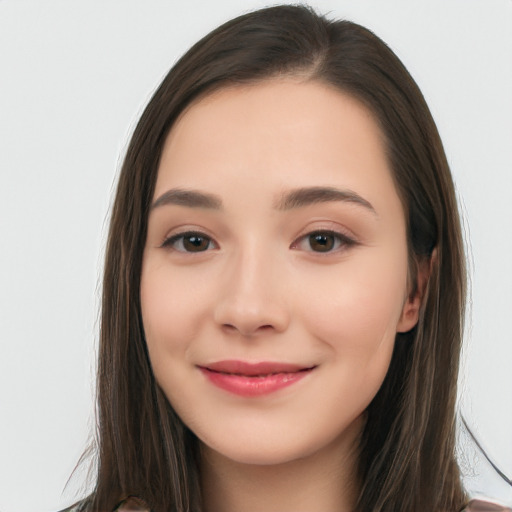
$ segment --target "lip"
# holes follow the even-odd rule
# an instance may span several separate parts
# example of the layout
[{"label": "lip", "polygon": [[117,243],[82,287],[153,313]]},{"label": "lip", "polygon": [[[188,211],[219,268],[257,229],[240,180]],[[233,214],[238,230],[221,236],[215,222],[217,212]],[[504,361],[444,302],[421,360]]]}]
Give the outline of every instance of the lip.
[{"label": "lip", "polygon": [[198,367],[208,380],[217,387],[240,396],[251,397],[260,396],[276,392],[301,380],[312,372],[315,366],[307,366],[278,362],[261,362],[255,363],[233,360],[224,360]]}]

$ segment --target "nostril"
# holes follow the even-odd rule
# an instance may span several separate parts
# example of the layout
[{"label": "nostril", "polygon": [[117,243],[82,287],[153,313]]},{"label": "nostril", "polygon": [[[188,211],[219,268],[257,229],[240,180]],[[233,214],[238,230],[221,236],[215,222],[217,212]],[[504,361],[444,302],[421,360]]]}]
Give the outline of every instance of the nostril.
[{"label": "nostril", "polygon": [[269,324],[262,325],[256,328],[248,327],[245,329],[241,326],[236,326],[232,324],[225,323],[221,326],[226,332],[231,333],[236,333],[240,334],[244,336],[252,336],[258,333],[265,332],[272,330],[275,330],[273,326]]}]

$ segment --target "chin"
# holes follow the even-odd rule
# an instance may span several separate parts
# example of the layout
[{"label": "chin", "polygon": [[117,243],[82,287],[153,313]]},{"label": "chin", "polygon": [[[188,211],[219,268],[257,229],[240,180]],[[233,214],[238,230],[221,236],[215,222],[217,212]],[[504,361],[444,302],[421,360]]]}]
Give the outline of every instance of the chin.
[{"label": "chin", "polygon": [[325,449],[329,450],[333,449],[338,440],[334,439],[327,447],[324,439],[307,438],[303,432],[295,438],[289,432],[286,437],[281,430],[280,435],[264,434],[260,433],[251,435],[242,436],[238,438],[234,436],[214,442],[201,441],[203,453],[208,454],[208,458],[219,457],[240,464],[260,466],[275,466],[290,463],[313,456]]},{"label": "chin", "polygon": [[231,461],[238,464],[260,466],[275,466],[285,464],[308,456],[301,450],[297,450],[292,448],[288,449],[282,446],[278,447],[273,445],[264,447],[244,444],[240,446],[218,447],[214,447],[203,445],[202,449],[210,454],[214,453],[215,455]]}]

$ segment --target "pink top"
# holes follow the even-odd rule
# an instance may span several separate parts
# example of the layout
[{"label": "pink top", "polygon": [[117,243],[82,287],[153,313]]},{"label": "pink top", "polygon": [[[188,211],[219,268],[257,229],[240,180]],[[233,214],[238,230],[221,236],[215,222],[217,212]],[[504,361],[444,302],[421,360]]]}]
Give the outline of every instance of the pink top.
[{"label": "pink top", "polygon": [[[468,506],[461,512],[512,512],[512,508],[506,506],[493,501],[489,501],[480,499],[472,499],[468,504]],[[135,497],[131,497],[122,502],[113,512],[151,512],[145,503],[141,500]],[[81,510],[80,504],[61,512],[80,512]]]},{"label": "pink top", "polygon": [[512,512],[512,508],[508,507],[497,502],[484,500],[480,499],[472,499],[468,504],[467,508],[465,508],[463,512]]},{"label": "pink top", "polygon": [[[468,504],[468,506],[461,512],[512,512],[512,508],[507,507],[496,502],[479,499],[472,499]],[[136,498],[132,497],[122,503],[114,512],[151,512],[150,509],[145,506],[144,502]]]}]

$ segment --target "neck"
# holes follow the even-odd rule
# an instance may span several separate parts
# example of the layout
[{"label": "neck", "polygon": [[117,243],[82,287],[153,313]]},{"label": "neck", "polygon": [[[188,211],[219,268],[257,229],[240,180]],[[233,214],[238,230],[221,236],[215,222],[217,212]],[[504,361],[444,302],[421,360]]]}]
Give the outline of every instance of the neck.
[{"label": "neck", "polygon": [[231,460],[203,445],[201,449],[201,478],[204,508],[206,512],[353,512],[359,486],[357,479],[357,444],[359,437],[360,428],[355,428],[350,432],[345,432],[343,436],[309,456],[279,464],[265,465],[246,464]]}]

